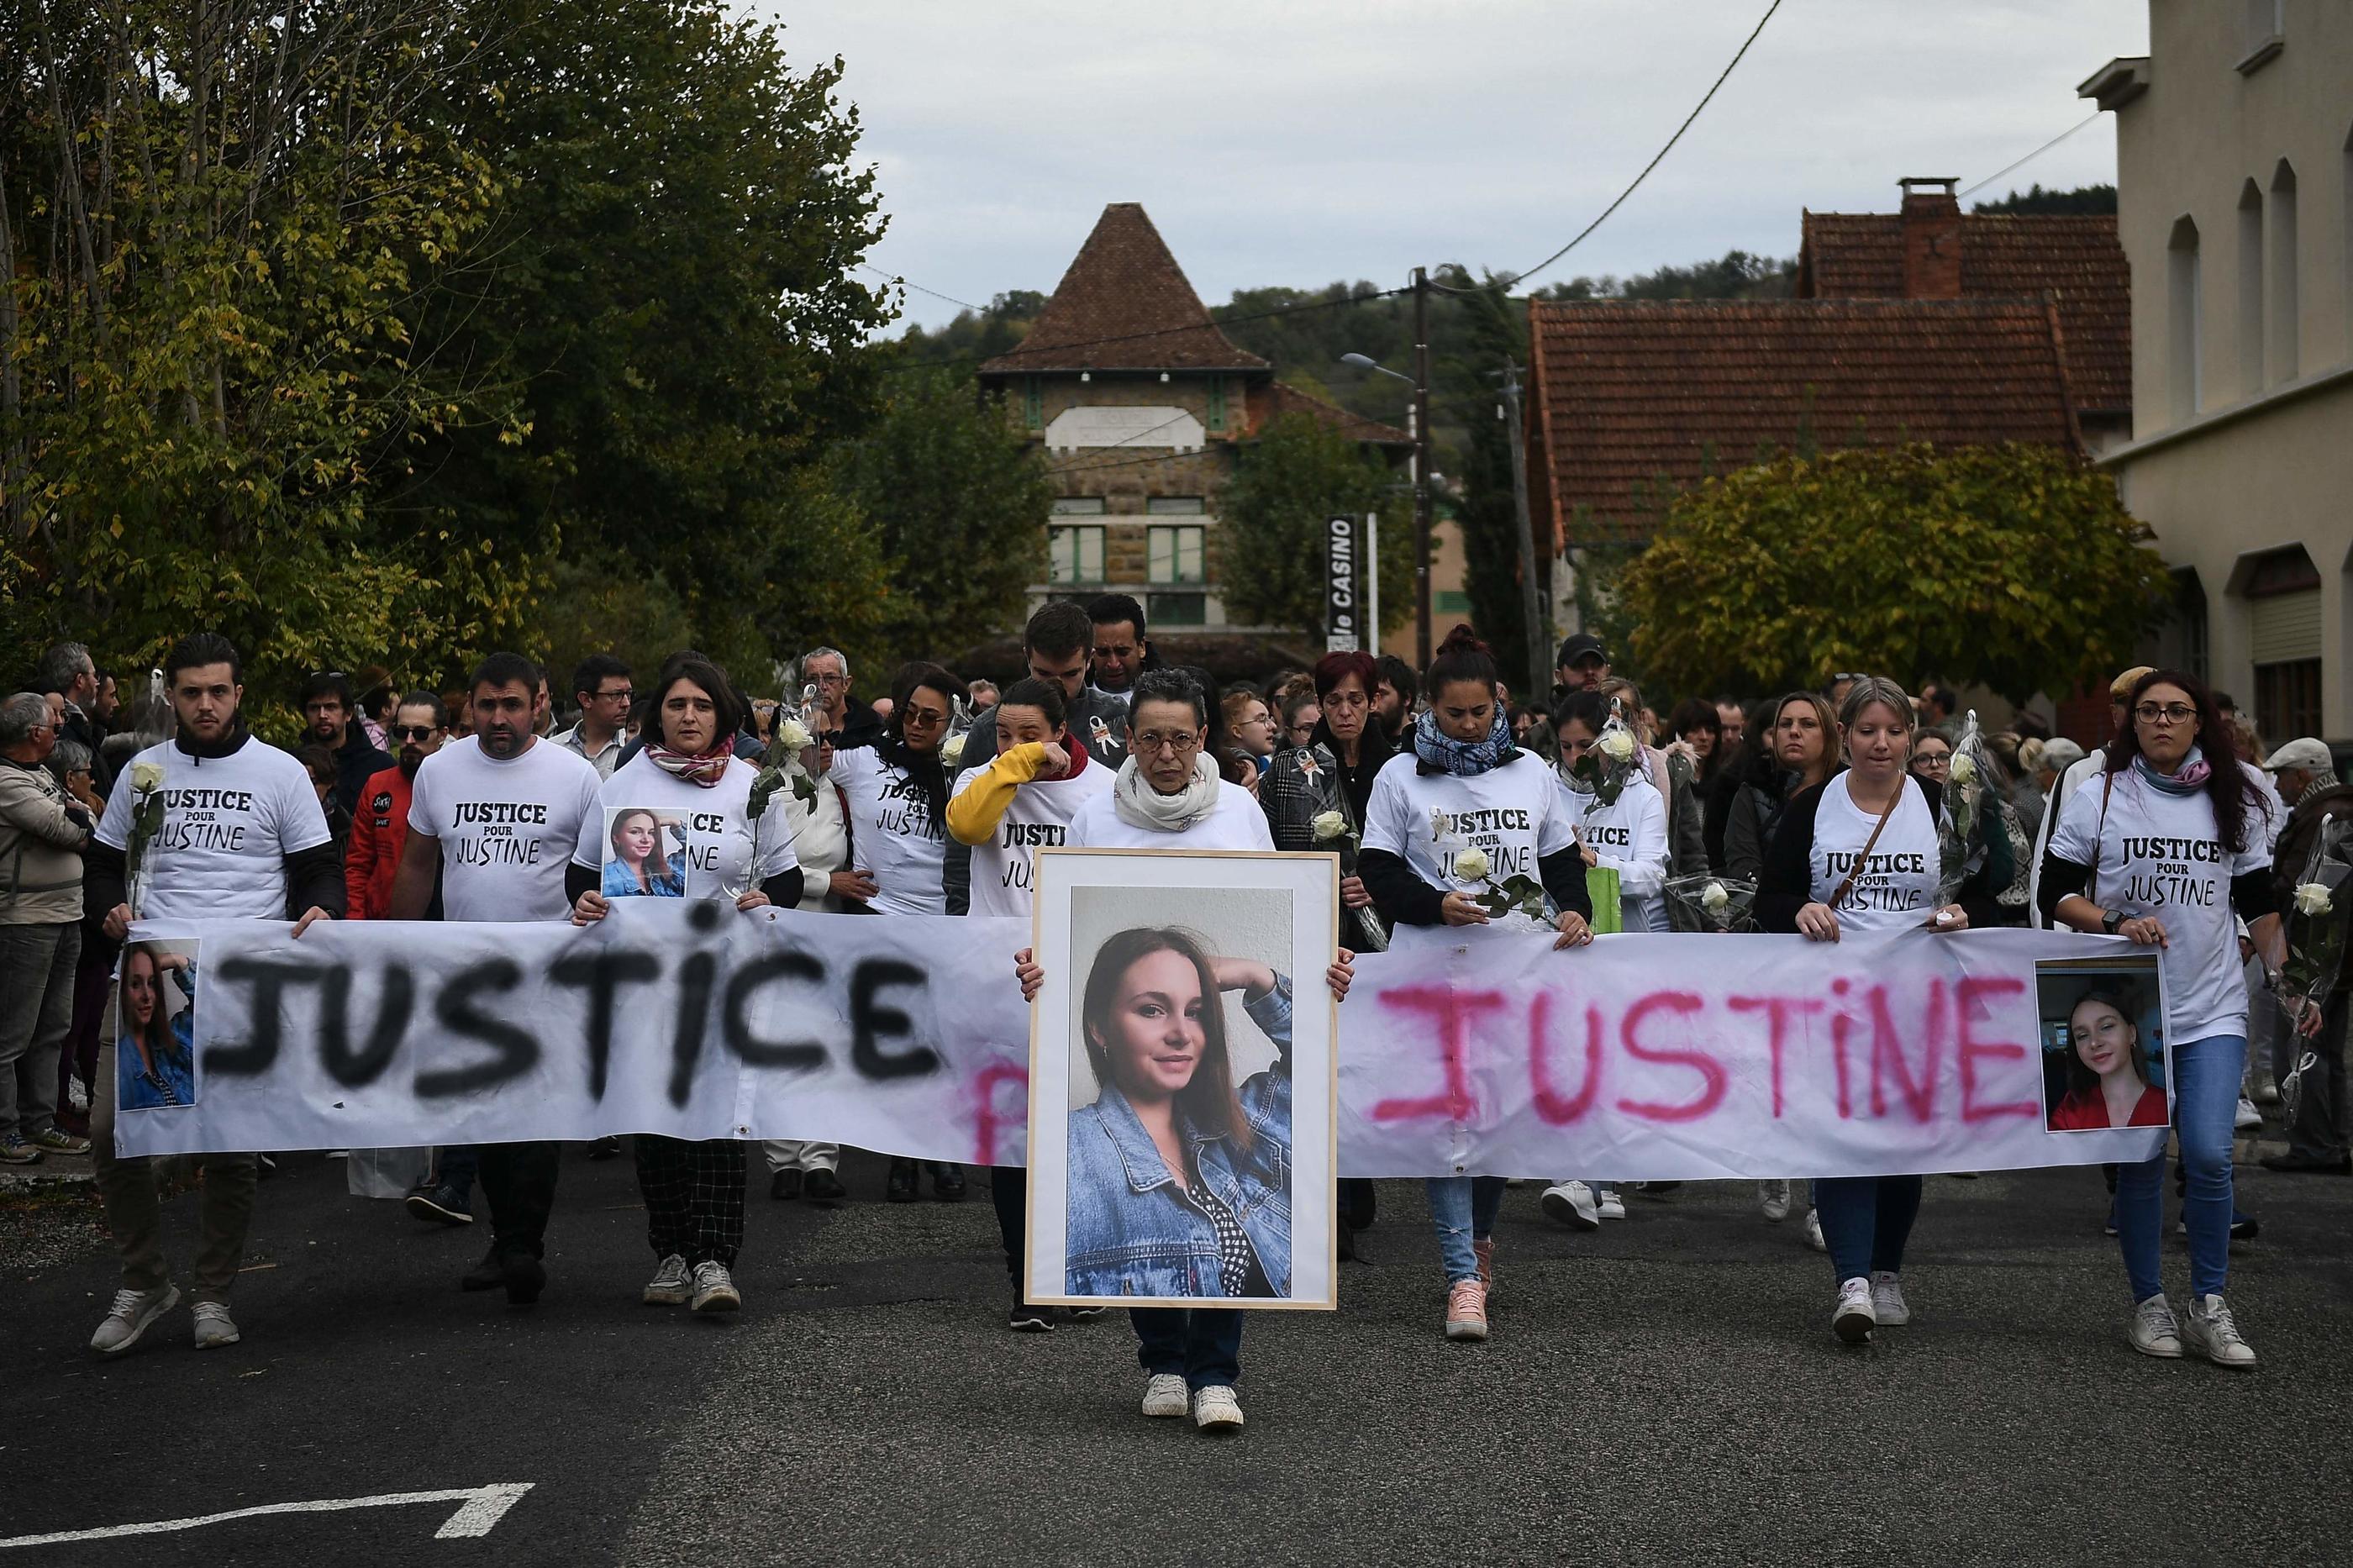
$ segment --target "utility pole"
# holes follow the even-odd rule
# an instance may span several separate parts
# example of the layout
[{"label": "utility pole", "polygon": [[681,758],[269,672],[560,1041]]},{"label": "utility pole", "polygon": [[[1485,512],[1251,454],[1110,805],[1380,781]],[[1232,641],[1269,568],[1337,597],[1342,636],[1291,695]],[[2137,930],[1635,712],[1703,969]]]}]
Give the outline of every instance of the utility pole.
[{"label": "utility pole", "polygon": [[1413,439],[1417,635],[1417,668],[1427,668],[1432,656],[1433,636],[1431,577],[1430,413],[1430,401],[1429,305],[1430,287],[1426,268],[1417,267],[1413,273],[1415,359],[1413,371],[1414,404],[1411,433]]},{"label": "utility pole", "polygon": [[1504,416],[1508,419],[1514,504],[1516,542],[1530,695],[1537,700],[1548,689],[1550,631],[1545,621],[1538,581],[1528,493],[1524,424],[1516,365],[1507,357],[1503,377]]}]

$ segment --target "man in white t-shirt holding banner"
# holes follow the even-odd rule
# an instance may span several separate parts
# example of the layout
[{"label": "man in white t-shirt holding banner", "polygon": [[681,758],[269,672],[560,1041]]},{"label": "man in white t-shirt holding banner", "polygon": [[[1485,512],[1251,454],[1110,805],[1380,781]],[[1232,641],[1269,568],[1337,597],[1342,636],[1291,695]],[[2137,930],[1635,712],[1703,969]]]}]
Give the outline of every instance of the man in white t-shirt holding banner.
[{"label": "man in white t-shirt holding banner", "polygon": [[[241,660],[233,645],[216,633],[195,633],[181,639],[165,657],[164,671],[176,719],[175,739],[138,752],[114,791],[85,859],[85,899],[106,914],[105,933],[121,941],[134,918],[129,876],[135,813],[150,799],[162,805],[161,823],[143,840],[135,918],[145,920],[284,919],[298,910],[297,938],[318,920],[340,918],[346,905],[342,866],[307,770],[292,755],[251,737],[241,712]],[[102,1355],[124,1352],[180,1298],[164,1254],[159,1198],[148,1158],[115,1156],[117,999],[110,996],[93,1093],[94,1175],[122,1262],[121,1288],[90,1343]],[[249,1152],[195,1155],[203,1173],[199,1240],[195,1265],[195,1342],[200,1350],[235,1343],[241,1336],[227,1308],[248,1235],[258,1179],[258,1158]],[[173,967],[182,997],[193,1006],[196,970],[215,962],[211,953],[149,953],[138,972],[152,982],[161,967]],[[201,1095],[206,1062],[186,1062],[195,1093]]]},{"label": "man in white t-shirt holding banner", "polygon": [[[601,780],[595,765],[563,744],[542,742],[533,730],[541,672],[533,660],[503,651],[488,656],[472,673],[469,690],[474,734],[447,743],[420,765],[412,786],[406,840],[389,905],[392,920],[422,919],[439,875],[444,920],[473,921],[562,921],[570,915],[565,872],[585,822],[595,816]],[[486,1256],[460,1282],[469,1291],[504,1286],[510,1303],[535,1302],[544,1284],[544,1237],[557,1179],[561,1145],[552,1141],[485,1145],[480,1152],[479,1178],[491,1212],[493,1237]]]}]

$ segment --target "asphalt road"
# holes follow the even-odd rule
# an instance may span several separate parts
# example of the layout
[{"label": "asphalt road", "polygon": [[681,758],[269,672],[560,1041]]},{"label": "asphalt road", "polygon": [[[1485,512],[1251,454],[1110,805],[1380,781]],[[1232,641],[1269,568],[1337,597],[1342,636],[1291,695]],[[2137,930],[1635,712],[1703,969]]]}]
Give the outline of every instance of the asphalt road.
[{"label": "asphalt road", "polygon": [[[829,1214],[753,1196],[740,1319],[700,1320],[636,1300],[650,1264],[628,1163],[591,1164],[575,1152],[565,1163],[546,1299],[527,1310],[454,1288],[487,1237],[417,1226],[394,1205],[347,1197],[341,1165],[298,1161],[265,1186],[237,1307],[243,1344],[197,1354],[185,1306],[123,1360],[100,1363],[83,1348],[116,1282],[86,1207],[56,1204],[0,1228],[0,1537],[179,1519],[263,1505],[530,1483],[486,1536],[437,1539],[457,1500],[246,1519],[192,1530],[0,1552],[47,1563],[2344,1563],[2350,1553],[2347,1412],[2353,1409],[2353,1182],[2242,1172],[2242,1201],[2264,1229],[2234,1260],[2232,1298],[2265,1364],[2253,1375],[2137,1357],[2121,1338],[2126,1295],[2095,1171],[1933,1180],[1905,1273],[1916,1322],[1856,1352],[1829,1336],[1830,1266],[1731,1185],[1689,1186],[1586,1238],[1549,1226],[1525,1188],[1505,1205],[1494,1338],[1482,1346],[1444,1342],[1435,1248],[1415,1184],[1385,1183],[1368,1264],[1344,1266],[1342,1312],[1258,1317],[1245,1344],[1246,1434],[1223,1441],[1139,1416],[1132,1336],[1120,1318],[1011,1337],[989,1205],[884,1206],[879,1163],[852,1162],[855,1205]],[[193,1202],[167,1210],[184,1259]],[[2186,1290],[2186,1257],[2172,1242],[2168,1284]]]}]

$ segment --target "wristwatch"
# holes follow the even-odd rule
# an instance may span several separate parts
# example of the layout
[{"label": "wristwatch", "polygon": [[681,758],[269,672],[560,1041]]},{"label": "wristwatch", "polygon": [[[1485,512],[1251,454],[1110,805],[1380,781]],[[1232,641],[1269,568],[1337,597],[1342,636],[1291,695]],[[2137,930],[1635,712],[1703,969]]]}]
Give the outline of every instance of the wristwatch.
[{"label": "wristwatch", "polygon": [[2126,917],[2120,910],[2111,908],[2104,910],[2101,921],[2101,930],[2104,934],[2113,935],[2117,933],[2121,925]]}]

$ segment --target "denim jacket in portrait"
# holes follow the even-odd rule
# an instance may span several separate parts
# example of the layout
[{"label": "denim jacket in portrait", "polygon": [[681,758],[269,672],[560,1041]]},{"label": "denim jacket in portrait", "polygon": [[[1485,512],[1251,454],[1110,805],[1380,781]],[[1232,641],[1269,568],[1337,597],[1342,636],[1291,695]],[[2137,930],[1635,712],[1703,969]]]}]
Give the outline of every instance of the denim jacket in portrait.
[{"label": "denim jacket in portrait", "polygon": [[[1068,1136],[1069,1171],[1065,1260],[1068,1293],[1079,1296],[1222,1297],[1217,1234],[1210,1219],[1189,1201],[1122,1092],[1107,1081],[1095,1102],[1071,1113]],[[1204,1185],[1231,1211],[1250,1241],[1275,1296],[1288,1295],[1291,1272],[1292,984],[1282,975],[1269,994],[1245,1003],[1245,1011],[1279,1049],[1276,1063],[1240,1086],[1240,1100],[1255,1140],[1250,1155],[1240,1159],[1226,1139],[1181,1122],[1178,1131]]]}]

